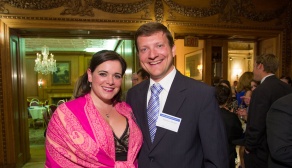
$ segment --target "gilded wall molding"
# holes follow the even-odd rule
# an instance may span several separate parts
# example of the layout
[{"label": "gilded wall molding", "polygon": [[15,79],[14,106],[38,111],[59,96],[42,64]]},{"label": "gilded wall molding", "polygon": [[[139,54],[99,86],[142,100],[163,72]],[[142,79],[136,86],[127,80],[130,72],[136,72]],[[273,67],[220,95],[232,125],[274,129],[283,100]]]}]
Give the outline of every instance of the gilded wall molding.
[{"label": "gilded wall molding", "polygon": [[103,23],[101,22],[108,23],[136,23],[141,24],[151,21],[149,20],[120,20],[102,19],[93,19],[75,18],[64,18],[46,17],[37,17],[25,16],[7,15],[0,15],[0,19],[7,19],[24,20],[41,20],[58,21],[63,21],[67,22],[78,21],[86,22]]},{"label": "gilded wall molding", "polygon": [[230,29],[247,30],[262,30],[279,31],[283,31],[284,27],[275,27],[267,26],[263,27],[251,25],[246,26],[248,25],[234,24],[215,24],[217,23],[212,24],[200,23],[187,22],[171,21],[167,21],[168,26],[169,25],[173,25],[185,27],[189,27],[196,28],[194,27],[207,28],[219,28]]},{"label": "gilded wall molding", "polygon": [[[1,146],[3,147],[2,151],[3,159],[3,163],[4,165],[7,164],[8,159],[7,156],[7,139],[6,135],[5,118],[4,109],[3,104],[4,106],[3,91],[3,78],[2,73],[3,75],[2,68],[2,55],[0,58],[0,90],[0,109],[1,129],[1,136],[0,143],[2,140],[2,144]],[[1,163],[0,165],[1,167]]]}]

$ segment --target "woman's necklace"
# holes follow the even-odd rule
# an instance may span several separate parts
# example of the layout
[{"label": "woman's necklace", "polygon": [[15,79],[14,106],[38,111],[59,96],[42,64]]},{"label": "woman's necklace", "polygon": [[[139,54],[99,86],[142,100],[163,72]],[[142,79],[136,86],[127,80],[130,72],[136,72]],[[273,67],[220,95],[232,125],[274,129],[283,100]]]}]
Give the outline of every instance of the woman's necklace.
[{"label": "woman's necklace", "polygon": [[106,118],[109,118],[109,116],[110,118],[109,113],[104,114],[106,115]]},{"label": "woman's necklace", "polygon": [[106,110],[99,108],[98,107],[100,114],[101,114],[105,115],[106,119],[109,119],[111,114],[114,107],[112,105],[109,111],[108,109],[106,113]]}]

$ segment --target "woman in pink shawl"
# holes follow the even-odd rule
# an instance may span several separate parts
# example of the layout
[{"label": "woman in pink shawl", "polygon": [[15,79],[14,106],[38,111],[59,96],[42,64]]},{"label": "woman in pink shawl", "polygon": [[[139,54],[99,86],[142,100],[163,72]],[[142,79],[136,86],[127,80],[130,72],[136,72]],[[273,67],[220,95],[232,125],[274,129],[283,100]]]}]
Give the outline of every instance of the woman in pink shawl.
[{"label": "woman in pink shawl", "polygon": [[125,103],[120,101],[122,80],[126,69],[126,62],[120,55],[113,51],[104,50],[94,54],[91,60],[90,65],[87,71],[83,76],[79,85],[80,95],[75,99],[60,105],[54,113],[47,128],[46,137],[46,160],[45,167],[50,167],[54,168],[61,167],[68,167],[72,168],[81,167],[108,168],[133,168],[138,167],[136,158],[142,143],[142,134],[136,123],[130,106]]}]

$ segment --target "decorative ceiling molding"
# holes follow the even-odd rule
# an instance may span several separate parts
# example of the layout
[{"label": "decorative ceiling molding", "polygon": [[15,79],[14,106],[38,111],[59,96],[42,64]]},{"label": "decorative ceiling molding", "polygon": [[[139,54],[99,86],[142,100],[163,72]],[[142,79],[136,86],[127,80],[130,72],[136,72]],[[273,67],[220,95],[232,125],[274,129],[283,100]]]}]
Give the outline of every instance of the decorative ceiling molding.
[{"label": "decorative ceiling molding", "polygon": [[113,3],[105,2],[101,0],[96,0],[92,3],[92,7],[106,12],[120,14],[131,14],[136,13],[142,11],[145,7],[150,5],[153,1],[154,0],[143,0],[139,2],[131,3]]},{"label": "decorative ceiling molding", "polygon": [[200,17],[198,18],[212,16],[218,14],[226,4],[226,0],[211,0],[210,7],[211,8],[204,8],[188,7],[177,3],[172,0],[164,0],[164,1],[171,9],[172,10],[184,16],[191,17]]},{"label": "decorative ceiling molding", "polygon": [[163,20],[164,7],[163,6],[162,0],[156,0],[155,5],[155,18],[157,22],[162,22]]},{"label": "decorative ceiling molding", "polygon": [[29,0],[20,0],[16,1],[8,1],[7,3],[14,7],[22,9],[37,10],[44,10],[56,8],[64,6],[62,7],[66,8],[59,14],[64,15],[70,15],[89,16],[93,17],[94,15],[93,9],[97,9],[105,12],[119,14],[131,14],[139,12],[143,10],[146,6],[150,5],[153,1],[154,0],[143,0],[139,2],[131,3],[114,3],[106,2],[102,0],[96,0],[92,1],[84,0],[59,0],[49,1]]},{"label": "decorative ceiling molding", "polygon": [[[163,22],[165,12],[164,9],[164,5],[166,5],[171,9],[168,11],[170,20],[174,18],[174,12],[186,17],[197,18],[209,17],[211,16],[218,15],[218,22],[233,23],[242,23],[241,19],[244,18],[258,22],[265,22],[280,18],[283,13],[287,10],[289,1],[285,4],[273,10],[257,10],[254,4],[253,0],[210,0],[210,4],[209,7],[203,8],[193,7],[182,5],[172,0],[142,0],[137,2],[129,3],[124,2],[120,3],[107,2],[103,0],[57,0],[51,1],[29,0],[14,0],[10,1],[4,0],[0,0],[0,13],[9,13],[9,11],[3,7],[5,3],[20,9],[35,10],[44,10],[62,7],[65,8],[59,15],[74,15],[94,17],[93,9],[97,9],[106,12],[116,14],[134,14],[142,11],[145,13],[140,17],[143,19],[148,19],[154,16],[156,21]],[[149,8],[151,4],[154,4],[154,13],[152,14]]]},{"label": "decorative ceiling molding", "polygon": [[21,9],[39,10],[44,10],[56,8],[63,6],[66,3],[64,2],[68,2],[68,3],[72,1],[73,3],[77,3],[73,0],[69,1],[69,2],[65,0],[59,0],[49,1],[31,0],[8,0],[10,1],[5,1],[9,4],[14,7]]},{"label": "decorative ceiling molding", "polygon": [[0,13],[8,14],[9,12],[9,10],[4,7],[5,3],[6,2],[0,2]]},{"label": "decorative ceiling molding", "polygon": [[284,5],[274,10],[262,11],[258,11],[252,2],[252,0],[241,0],[241,5],[239,4],[236,5],[238,6],[234,6],[237,11],[242,15],[239,16],[242,16],[250,20],[260,22],[264,22],[269,21],[274,19],[278,19],[281,15],[286,9],[287,8],[287,4]]}]

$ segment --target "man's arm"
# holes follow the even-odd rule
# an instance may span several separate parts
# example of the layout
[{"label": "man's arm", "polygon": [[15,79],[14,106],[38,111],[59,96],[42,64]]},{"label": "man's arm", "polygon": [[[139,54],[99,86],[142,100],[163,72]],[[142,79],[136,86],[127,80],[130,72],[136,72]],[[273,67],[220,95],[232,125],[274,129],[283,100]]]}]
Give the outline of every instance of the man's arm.
[{"label": "man's arm", "polygon": [[200,137],[202,144],[204,156],[204,167],[208,168],[213,167],[224,168],[229,167],[228,164],[229,164],[228,151],[227,152],[228,147],[227,136],[223,120],[219,106],[215,97],[213,90],[205,92],[207,96],[204,96],[205,100],[200,101],[204,104],[203,108],[200,113],[199,124]]}]

